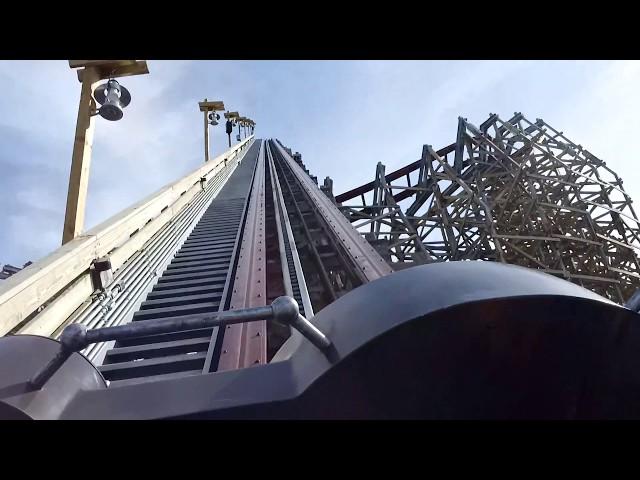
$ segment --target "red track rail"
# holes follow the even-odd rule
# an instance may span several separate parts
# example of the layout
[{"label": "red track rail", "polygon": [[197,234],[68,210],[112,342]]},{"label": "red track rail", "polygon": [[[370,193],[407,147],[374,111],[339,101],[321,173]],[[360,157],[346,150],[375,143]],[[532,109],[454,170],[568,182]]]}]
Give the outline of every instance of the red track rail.
[{"label": "red track rail", "polygon": [[[261,146],[255,171],[240,249],[229,308],[235,310],[266,305],[265,193],[265,174],[264,151],[265,146],[264,141]],[[227,325],[225,332],[218,367],[219,371],[248,367],[255,364],[263,364],[267,362],[267,340],[266,321],[262,320],[243,324]]]}]

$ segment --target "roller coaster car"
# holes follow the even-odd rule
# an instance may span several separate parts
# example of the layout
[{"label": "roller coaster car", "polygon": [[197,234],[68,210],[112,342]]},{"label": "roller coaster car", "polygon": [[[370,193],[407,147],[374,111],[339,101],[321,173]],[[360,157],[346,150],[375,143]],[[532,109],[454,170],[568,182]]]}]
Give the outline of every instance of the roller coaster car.
[{"label": "roller coaster car", "polygon": [[[576,285],[534,270],[488,262],[450,262],[425,265],[406,269],[357,288],[320,311],[311,322],[333,341],[331,350],[322,352],[295,331],[268,365],[119,387],[106,387],[95,367],[75,353],[40,392],[22,393],[20,385],[55,353],[55,340],[23,336],[24,348],[18,348],[17,337],[0,338],[0,403],[5,417],[87,419],[219,418],[250,419],[355,419],[539,419],[640,418],[640,317],[636,313]],[[52,348],[24,349],[36,339],[40,344],[52,344]],[[39,407],[27,399],[28,395],[41,396]]]}]

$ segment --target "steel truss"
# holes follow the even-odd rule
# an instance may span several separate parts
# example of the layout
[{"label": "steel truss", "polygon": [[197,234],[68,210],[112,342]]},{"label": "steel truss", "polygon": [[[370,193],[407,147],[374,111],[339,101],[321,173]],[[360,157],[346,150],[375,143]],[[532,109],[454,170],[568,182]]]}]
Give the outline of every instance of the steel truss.
[{"label": "steel truss", "polygon": [[489,260],[535,268],[571,281],[618,302],[625,302],[640,285],[640,269],[636,251],[640,250],[639,223],[629,195],[624,191],[620,177],[601,160],[540,119],[533,123],[518,113],[505,122],[494,113],[477,128],[466,119],[459,118],[456,142],[436,152],[429,144],[424,146],[419,160],[385,176],[384,164],[378,164],[374,181],[335,197],[339,208],[358,230],[397,268],[434,261]]}]

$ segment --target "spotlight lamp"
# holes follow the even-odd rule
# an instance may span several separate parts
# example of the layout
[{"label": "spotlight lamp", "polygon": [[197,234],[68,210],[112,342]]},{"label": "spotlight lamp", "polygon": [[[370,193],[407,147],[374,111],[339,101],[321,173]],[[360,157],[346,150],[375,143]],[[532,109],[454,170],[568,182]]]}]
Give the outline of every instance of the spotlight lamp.
[{"label": "spotlight lamp", "polygon": [[98,114],[105,119],[111,121],[117,121],[123,118],[123,110],[131,101],[131,96],[129,91],[116,80],[112,78],[105,83],[98,86],[94,91],[94,97],[97,103],[101,105],[94,114]]},{"label": "spotlight lamp", "polygon": [[217,121],[220,119],[220,115],[216,113],[210,113],[208,116],[210,122],[208,123],[213,126],[218,125],[219,122]]}]

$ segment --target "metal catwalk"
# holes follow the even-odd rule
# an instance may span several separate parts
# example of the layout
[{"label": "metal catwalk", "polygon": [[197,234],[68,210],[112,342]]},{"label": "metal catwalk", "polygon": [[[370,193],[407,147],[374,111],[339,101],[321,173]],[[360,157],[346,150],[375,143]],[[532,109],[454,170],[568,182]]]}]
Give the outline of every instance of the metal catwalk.
[{"label": "metal catwalk", "polygon": [[[167,318],[176,319],[196,314],[216,312],[227,308],[233,260],[242,231],[242,224],[262,142],[258,140],[252,145],[242,161],[197,224],[133,317],[133,321]],[[113,385],[196,374],[217,370],[223,333],[216,328],[210,328],[128,339],[116,343],[115,348],[108,351],[99,372]]]}]

